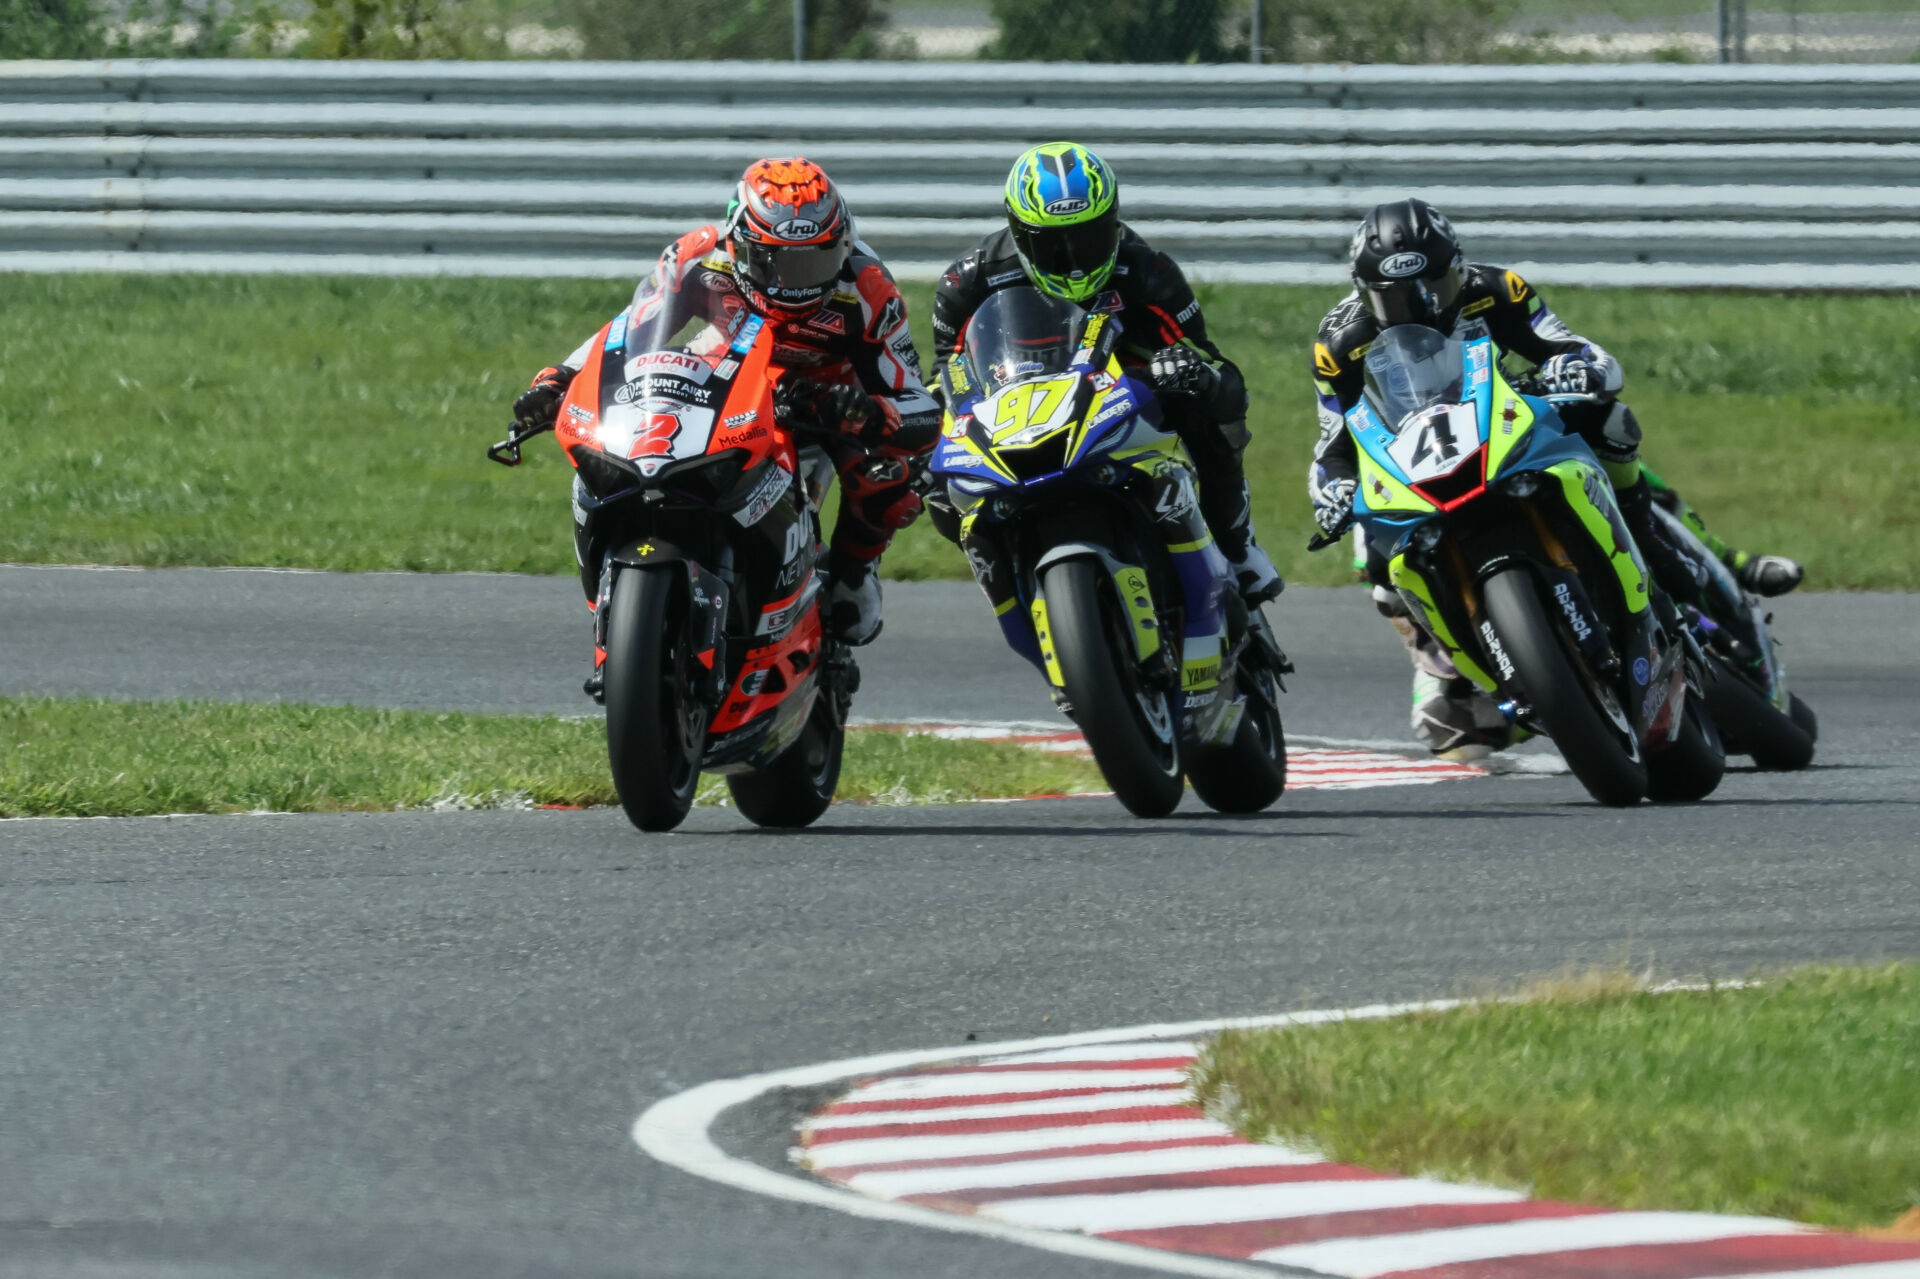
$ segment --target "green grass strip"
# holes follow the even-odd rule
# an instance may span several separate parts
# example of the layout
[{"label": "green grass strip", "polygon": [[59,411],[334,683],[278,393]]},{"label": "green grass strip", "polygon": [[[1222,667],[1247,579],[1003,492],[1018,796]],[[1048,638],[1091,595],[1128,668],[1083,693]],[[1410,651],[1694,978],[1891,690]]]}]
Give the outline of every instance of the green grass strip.
[{"label": "green grass strip", "polygon": [[[345,569],[493,570],[572,574],[567,464],[549,439],[535,442],[518,472],[485,461],[529,375],[564,355],[629,301],[630,283],[217,276],[7,275],[0,317],[0,432],[11,448],[0,478],[0,560],[158,565],[237,564]],[[1920,411],[1920,295],[1713,295],[1694,291],[1547,289],[1565,320],[1621,358],[1649,460],[1732,545],[1804,557],[1810,588],[1920,589],[1920,504],[1911,500],[1912,423]],[[1252,440],[1246,463],[1263,542],[1290,579],[1328,584],[1349,579],[1345,553],[1305,554],[1313,524],[1302,484],[1316,435],[1310,353],[1317,322],[1341,289],[1217,285],[1199,289],[1211,333],[1247,374]],[[884,567],[893,577],[966,577],[965,559],[923,521],[902,534]],[[929,353],[930,285],[905,288],[914,330]],[[75,363],[76,351],[111,350],[111,360]]]},{"label": "green grass strip", "polygon": [[1521,1001],[1476,1003],[1450,1011],[1298,1029],[1226,1032],[1208,1045],[1196,1067],[1200,1098],[1248,1136],[1306,1144],[1343,1163],[1519,1188],[1540,1197],[1631,1208],[1763,1214],[1840,1227],[1883,1226],[1920,1202],[1920,965],[1898,964],[1874,968],[1805,968],[1755,986],[1650,994],[1623,977],[1561,981],[1532,991]]},{"label": "green grass strip", "polygon": [[[545,804],[587,805],[616,803],[607,766],[604,729],[599,720],[194,701],[145,703],[47,699],[0,699],[0,817],[521,807]],[[850,733],[839,791],[840,801],[926,803],[1102,789],[1092,763],[994,742],[954,741],[876,731]],[[703,782],[702,801],[723,803],[726,792],[721,778]]]}]

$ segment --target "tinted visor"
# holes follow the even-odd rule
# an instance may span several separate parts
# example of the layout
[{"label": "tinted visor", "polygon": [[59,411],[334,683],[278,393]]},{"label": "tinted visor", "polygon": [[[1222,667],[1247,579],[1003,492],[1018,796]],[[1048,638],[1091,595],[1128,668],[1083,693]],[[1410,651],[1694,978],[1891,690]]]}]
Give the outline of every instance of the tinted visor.
[{"label": "tinted visor", "polygon": [[747,242],[744,272],[750,283],[777,300],[809,300],[822,294],[839,275],[848,258],[849,247],[844,237],[826,245],[795,247]]},{"label": "tinted visor", "polygon": [[1464,270],[1457,265],[1450,267],[1438,277],[1430,279],[1411,279],[1361,284],[1360,290],[1376,320],[1384,327],[1408,324],[1428,324],[1445,316],[1459,298],[1464,278]]},{"label": "tinted visor", "polygon": [[1009,217],[1009,225],[1018,250],[1035,271],[1045,275],[1068,277],[1076,274],[1089,275],[1111,263],[1117,252],[1120,239],[1120,225],[1117,204],[1093,220],[1066,226],[1035,227],[1013,217]]}]

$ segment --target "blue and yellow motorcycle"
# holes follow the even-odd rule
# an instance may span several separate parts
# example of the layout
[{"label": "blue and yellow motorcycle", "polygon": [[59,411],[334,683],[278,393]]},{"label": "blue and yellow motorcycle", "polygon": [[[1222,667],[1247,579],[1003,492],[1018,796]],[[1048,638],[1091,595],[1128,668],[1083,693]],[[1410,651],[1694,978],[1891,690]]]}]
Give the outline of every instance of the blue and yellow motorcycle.
[{"label": "blue and yellow motorcycle", "polygon": [[1044,674],[1055,700],[1082,731],[1103,774],[1123,804],[1137,816],[1163,816],[1178,806],[1185,776],[1205,803],[1219,811],[1256,812],[1280,797],[1287,773],[1279,695],[1288,664],[1262,614],[1244,603],[1199,511],[1194,470],[1177,436],[1165,428],[1165,405],[1114,356],[1121,327],[1112,295],[1088,311],[1019,286],[993,293],[970,320],[962,349],[938,371],[948,413],[930,468],[958,515],[960,542],[1011,646]]},{"label": "blue and yellow motorcycle", "polygon": [[[1360,459],[1354,516],[1388,561],[1391,582],[1412,614],[1447,651],[1459,672],[1493,696],[1515,723],[1550,736],[1575,775],[1598,802],[1622,807],[1647,799],[1700,800],[1717,787],[1724,769],[1724,748],[1701,694],[1714,673],[1669,599],[1657,591],[1619,511],[1607,476],[1585,441],[1565,431],[1549,399],[1521,393],[1501,372],[1491,340],[1461,341],[1421,325],[1387,328],[1364,356],[1365,393],[1345,416]],[[1340,540],[1323,534],[1309,545],[1315,550]]]}]

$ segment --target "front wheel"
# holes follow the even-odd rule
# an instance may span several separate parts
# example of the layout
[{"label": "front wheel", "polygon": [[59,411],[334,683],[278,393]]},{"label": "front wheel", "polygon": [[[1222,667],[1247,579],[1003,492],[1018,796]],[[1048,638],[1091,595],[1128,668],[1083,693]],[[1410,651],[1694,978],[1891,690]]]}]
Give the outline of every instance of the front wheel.
[{"label": "front wheel", "polygon": [[609,607],[604,684],[609,757],[615,788],[631,822],[645,832],[667,831],[679,825],[688,815],[697,787],[708,719],[707,709],[693,694],[694,672],[701,669],[693,662],[679,577],[673,569],[622,569],[616,579]]},{"label": "front wheel", "polygon": [[1233,740],[1228,745],[1199,748],[1191,753],[1186,772],[1196,794],[1209,807],[1222,813],[1253,813],[1263,811],[1280,797],[1286,785],[1287,766],[1284,733],[1274,677],[1264,666],[1256,666],[1257,655],[1250,650],[1242,656],[1243,672],[1236,682],[1246,699],[1244,714]]},{"label": "front wheel", "polygon": [[1139,679],[1131,628],[1099,565],[1087,559],[1067,559],[1046,568],[1042,582],[1051,639],[1076,722],[1087,740],[1100,770],[1122,804],[1138,817],[1161,817],[1176,809],[1183,791],[1183,767],[1172,695],[1165,689],[1147,689]]},{"label": "front wheel", "polygon": [[1637,751],[1632,725],[1610,692],[1594,686],[1574,667],[1541,599],[1537,578],[1525,567],[1513,567],[1489,577],[1482,587],[1483,604],[1533,711],[1576,776],[1596,802],[1619,807],[1635,805],[1648,794],[1648,772]]},{"label": "front wheel", "polygon": [[1663,749],[1648,756],[1649,797],[1659,802],[1691,802],[1703,799],[1717,788],[1725,772],[1725,750],[1714,722],[1702,700],[1690,691],[1684,700],[1682,727],[1675,739]]},{"label": "front wheel", "polygon": [[727,785],[738,810],[757,826],[790,829],[807,827],[825,813],[834,798],[841,769],[845,735],[844,727],[836,720],[828,691],[822,688],[799,738],[764,768],[727,777]]}]

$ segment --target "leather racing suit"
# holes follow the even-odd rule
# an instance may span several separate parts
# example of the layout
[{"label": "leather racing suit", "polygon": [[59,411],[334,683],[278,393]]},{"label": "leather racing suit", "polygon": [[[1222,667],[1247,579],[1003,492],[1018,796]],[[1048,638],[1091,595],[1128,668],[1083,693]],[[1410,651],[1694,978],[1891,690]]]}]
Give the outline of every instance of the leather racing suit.
[{"label": "leather racing suit", "polygon": [[[780,391],[796,378],[813,388],[856,386],[870,398],[879,418],[860,440],[834,436],[823,441],[841,481],[841,506],[831,541],[831,565],[869,567],[922,508],[919,497],[909,489],[914,460],[930,452],[938,436],[941,411],[922,383],[918,354],[908,327],[905,305],[890,274],[870,248],[857,240],[832,295],[816,310],[803,315],[766,315],[775,333],[774,362],[788,370]],[[735,313],[751,309],[735,278],[735,269],[716,225],[706,225],[684,235],[661,253],[654,271],[637,286],[631,306],[634,323],[655,321],[654,307],[669,307],[669,332],[697,317],[725,328]],[[576,554],[589,604],[596,599],[602,552],[593,518],[575,501]],[[550,373],[564,384],[584,366],[595,338],[591,337]]]}]

